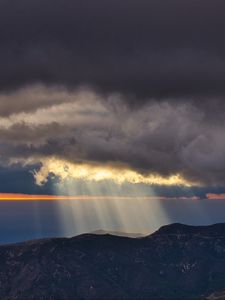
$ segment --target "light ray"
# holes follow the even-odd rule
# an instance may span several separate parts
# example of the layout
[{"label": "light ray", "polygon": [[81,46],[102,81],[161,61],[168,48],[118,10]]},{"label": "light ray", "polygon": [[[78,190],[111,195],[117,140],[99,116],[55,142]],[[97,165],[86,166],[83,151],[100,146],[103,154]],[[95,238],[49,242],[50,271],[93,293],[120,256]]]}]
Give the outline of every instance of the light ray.
[{"label": "light ray", "polygon": [[[121,185],[116,185],[106,181],[97,184],[93,182],[87,181],[85,184],[85,191],[88,191],[89,196],[86,200],[88,201],[58,201],[59,212],[61,215],[65,230],[65,234],[71,236],[75,234],[93,231],[99,229],[110,231],[114,231],[140,233],[148,233],[153,231],[161,224],[170,223],[159,200],[166,200],[166,197],[158,197],[155,195],[139,197],[141,187],[138,185],[132,185],[132,192],[133,196],[124,196],[120,193],[124,192]],[[73,182],[69,182],[64,182],[61,186],[65,192],[65,185],[68,191],[68,194],[75,193]],[[58,185],[55,192],[60,194],[60,185]],[[77,197],[81,199],[85,199],[82,195]]]}]

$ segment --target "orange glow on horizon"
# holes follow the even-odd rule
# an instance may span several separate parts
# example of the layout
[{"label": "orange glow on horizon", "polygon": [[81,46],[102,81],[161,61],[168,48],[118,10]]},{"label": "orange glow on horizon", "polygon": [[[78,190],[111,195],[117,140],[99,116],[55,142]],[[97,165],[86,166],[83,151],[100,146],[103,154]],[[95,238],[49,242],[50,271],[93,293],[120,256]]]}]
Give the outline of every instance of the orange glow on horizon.
[{"label": "orange glow on horizon", "polygon": [[212,200],[225,200],[225,194],[217,194],[213,193],[210,193],[206,194],[207,199]]},{"label": "orange glow on horizon", "polygon": [[0,193],[0,201],[9,200],[15,201],[16,200],[23,201],[30,200],[28,201],[37,200],[41,200],[45,201],[50,200],[54,201],[57,200],[99,200],[103,199],[107,200],[114,199],[119,199],[124,200],[132,198],[140,198],[148,200],[149,199],[154,199],[163,200],[167,198],[163,197],[151,196],[144,197],[140,197],[120,196],[97,196],[83,195],[75,196],[55,195],[42,195],[24,194],[4,193]]},{"label": "orange glow on horizon", "polygon": [[[62,195],[46,195],[40,194],[42,195],[27,194],[5,193],[0,193],[0,201],[49,201],[70,200],[127,200],[132,199],[153,200],[168,200],[175,199],[175,198],[174,197],[154,196],[142,196],[138,197],[126,196],[110,196],[104,195],[106,196],[100,195],[99,196],[87,195],[68,196]],[[185,200],[198,200],[201,198],[194,196],[192,197],[177,197],[176,199]],[[213,199],[208,196],[209,195],[213,195],[215,194],[207,194],[208,199]],[[225,195],[224,193],[224,198],[222,199],[225,199]]]},{"label": "orange glow on horizon", "polygon": [[0,201],[3,200],[64,200],[75,199],[78,197],[76,196],[67,196],[49,195],[42,195],[24,194],[4,193],[0,193]]}]

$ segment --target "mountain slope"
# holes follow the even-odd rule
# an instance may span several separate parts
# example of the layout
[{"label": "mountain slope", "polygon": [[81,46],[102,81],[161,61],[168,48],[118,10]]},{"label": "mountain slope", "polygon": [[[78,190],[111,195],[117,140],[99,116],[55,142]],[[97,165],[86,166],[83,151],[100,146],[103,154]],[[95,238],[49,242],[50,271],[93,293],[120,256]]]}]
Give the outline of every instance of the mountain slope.
[{"label": "mountain slope", "polygon": [[145,237],[148,234],[134,233],[125,232],[115,231],[109,231],[101,230],[97,230],[92,232],[91,233],[91,234],[102,235],[110,234],[111,235],[124,237],[137,238]]},{"label": "mountain slope", "polygon": [[39,240],[0,247],[0,299],[4,300],[9,299],[39,299],[115,299],[202,299],[211,298],[225,290],[225,224],[219,224],[203,227],[196,227],[176,224],[163,227],[153,234],[147,237],[135,239],[108,235],[99,235],[87,234],[68,239],[64,238]]}]

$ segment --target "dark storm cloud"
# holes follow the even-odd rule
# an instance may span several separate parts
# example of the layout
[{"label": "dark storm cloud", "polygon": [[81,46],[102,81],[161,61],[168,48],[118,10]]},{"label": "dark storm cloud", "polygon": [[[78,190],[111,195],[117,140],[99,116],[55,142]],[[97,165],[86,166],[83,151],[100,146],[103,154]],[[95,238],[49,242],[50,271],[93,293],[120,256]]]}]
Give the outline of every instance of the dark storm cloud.
[{"label": "dark storm cloud", "polygon": [[149,1],[137,0],[74,0],[0,0],[0,90],[11,90],[15,88],[33,83],[40,82],[47,84],[59,84],[72,88],[82,85],[89,85],[102,92],[116,92],[131,94],[130,101],[141,100],[135,96],[148,97],[165,97],[210,96],[223,95],[224,91],[225,69],[225,42],[224,38],[225,18],[225,2],[221,0],[193,0],[153,0]]},{"label": "dark storm cloud", "polygon": [[29,164],[31,160],[36,163],[52,156],[74,163],[80,162],[124,165],[144,175],[151,173],[167,177],[174,174],[179,174],[189,181],[205,185],[225,185],[225,168],[225,108],[224,93],[225,71],[225,42],[224,38],[225,18],[225,2],[204,0],[148,0],[93,0],[0,0],[0,164],[22,160]]}]

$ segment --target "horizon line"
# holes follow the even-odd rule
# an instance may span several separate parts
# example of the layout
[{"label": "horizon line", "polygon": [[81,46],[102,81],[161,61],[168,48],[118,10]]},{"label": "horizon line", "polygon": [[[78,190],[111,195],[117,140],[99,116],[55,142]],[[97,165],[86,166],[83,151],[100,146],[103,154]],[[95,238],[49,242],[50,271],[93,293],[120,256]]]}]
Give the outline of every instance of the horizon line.
[{"label": "horizon line", "polygon": [[200,198],[196,196],[188,197],[183,196],[179,197],[153,196],[155,195],[143,196],[120,196],[98,195],[63,195],[39,194],[34,194],[14,193],[0,193],[0,201],[44,201],[75,200],[124,200],[133,199],[154,200],[168,200],[172,199],[189,200],[200,200]]}]

